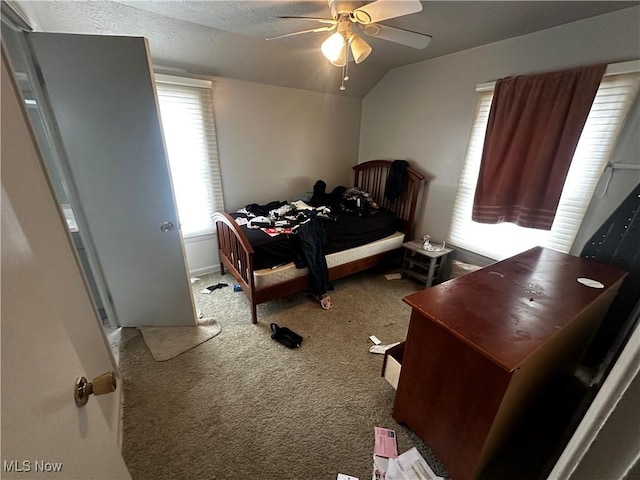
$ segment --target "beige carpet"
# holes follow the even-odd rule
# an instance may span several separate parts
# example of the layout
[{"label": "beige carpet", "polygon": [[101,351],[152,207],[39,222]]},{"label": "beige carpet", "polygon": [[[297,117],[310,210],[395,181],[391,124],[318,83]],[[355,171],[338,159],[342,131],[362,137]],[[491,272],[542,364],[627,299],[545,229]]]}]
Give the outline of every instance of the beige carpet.
[{"label": "beige carpet", "polygon": [[198,326],[188,327],[138,327],[151,354],[156,361],[162,362],[172,359],[185,352],[209,340],[220,333],[221,329],[221,325],[214,319],[200,319]]},{"label": "beige carpet", "polygon": [[[231,276],[207,275],[192,287],[197,307],[223,327],[219,335],[166,362],[155,361],[138,329],[123,329],[120,357],[124,392],[123,415],[123,456],[134,480],[204,479],[210,480],[335,480],[339,472],[367,480],[371,478],[375,425],[396,430],[399,453],[415,446],[437,474],[446,477],[448,473],[429,448],[412,430],[395,422],[391,415],[396,391],[381,377],[382,356],[369,353],[371,335],[375,335],[385,344],[405,339],[411,309],[401,299],[422,287],[412,280],[386,280],[382,272],[369,272],[336,282],[332,298],[335,308],[325,311],[309,295],[302,294],[258,306],[259,325],[252,325],[248,301],[242,293],[233,291]],[[531,410],[524,434],[509,441],[505,451],[481,475],[479,480],[541,480],[559,453],[557,439],[568,439],[554,413],[572,410],[563,406],[560,389],[552,389],[549,403],[535,413]],[[269,322],[289,327],[304,337],[301,349],[290,350],[270,338]],[[230,285],[204,296],[198,290],[221,281]],[[458,431],[461,443],[467,432]]]},{"label": "beige carpet", "polygon": [[[219,335],[167,362],[155,362],[141,336],[135,330],[125,333],[120,365],[124,391],[123,416],[123,456],[134,480],[155,479],[276,480],[335,480],[339,472],[366,480],[371,478],[374,426],[395,428],[400,453],[416,446],[438,474],[446,476],[446,471],[421,439],[409,429],[396,423],[391,416],[395,391],[381,376],[382,356],[370,353],[370,335],[375,335],[385,344],[405,339],[411,310],[401,299],[420,288],[420,284],[409,280],[386,280],[381,272],[355,275],[334,284],[333,309],[325,310],[307,294],[258,305],[259,324],[252,325],[249,304],[243,293],[232,291],[233,280],[230,275],[203,276],[193,287],[196,306],[207,317],[217,320],[223,328]],[[290,350],[270,338],[270,322],[291,328],[305,338],[300,349]],[[204,286],[227,282],[229,286],[206,295],[198,293]]]}]

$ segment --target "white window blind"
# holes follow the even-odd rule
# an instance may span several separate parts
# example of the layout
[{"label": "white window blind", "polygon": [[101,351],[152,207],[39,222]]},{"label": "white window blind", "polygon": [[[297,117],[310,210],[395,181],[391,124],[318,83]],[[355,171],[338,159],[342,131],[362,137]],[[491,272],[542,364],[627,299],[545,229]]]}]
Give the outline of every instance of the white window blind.
[{"label": "white window blind", "polygon": [[172,180],[182,232],[184,238],[213,233],[214,229],[212,215],[215,211],[224,210],[221,179],[212,103],[211,83],[207,81],[163,75],[156,75],[156,85]]},{"label": "white window blind", "polygon": [[569,253],[597,184],[613,150],[617,138],[640,86],[640,73],[635,65],[635,71],[628,73],[610,73],[622,69],[611,66],[603,78],[576,149],[566,180],[552,228],[548,231],[521,227],[511,223],[483,224],[472,221],[471,217],[487,123],[493,95],[493,86],[487,86],[478,89],[478,102],[449,231],[448,242],[454,245],[497,260],[501,260],[536,246],[542,246]]}]

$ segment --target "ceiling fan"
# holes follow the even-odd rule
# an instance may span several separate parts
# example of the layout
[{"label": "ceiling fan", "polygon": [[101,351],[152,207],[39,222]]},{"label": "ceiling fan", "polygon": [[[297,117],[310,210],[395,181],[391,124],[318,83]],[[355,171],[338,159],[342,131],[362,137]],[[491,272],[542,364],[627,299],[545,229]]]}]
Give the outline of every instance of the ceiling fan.
[{"label": "ceiling fan", "polygon": [[[319,23],[325,25],[316,28],[290,33],[269,38],[266,40],[273,40],[303,34],[335,31],[321,44],[321,50],[324,56],[334,65],[345,69],[349,61],[349,52],[357,65],[370,55],[372,48],[358,33],[363,33],[368,36],[394,42],[418,49],[425,49],[430,43],[432,36],[400,28],[383,25],[378,22],[422,11],[422,3],[418,0],[377,0],[370,3],[359,1],[328,0],[332,18],[322,18],[291,16],[281,16],[276,18],[289,19],[300,19]],[[348,75],[344,71],[343,80],[348,80]],[[345,90],[344,82],[339,89]]]}]

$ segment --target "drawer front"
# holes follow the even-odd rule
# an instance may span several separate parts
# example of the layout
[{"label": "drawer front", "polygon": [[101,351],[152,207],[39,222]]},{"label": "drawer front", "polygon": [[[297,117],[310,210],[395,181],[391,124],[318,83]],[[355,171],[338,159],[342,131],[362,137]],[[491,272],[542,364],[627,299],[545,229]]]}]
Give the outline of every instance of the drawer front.
[{"label": "drawer front", "polygon": [[397,390],[399,380],[402,366],[402,359],[406,342],[402,342],[388,350],[385,354],[382,371],[382,376],[390,383],[393,388]]}]

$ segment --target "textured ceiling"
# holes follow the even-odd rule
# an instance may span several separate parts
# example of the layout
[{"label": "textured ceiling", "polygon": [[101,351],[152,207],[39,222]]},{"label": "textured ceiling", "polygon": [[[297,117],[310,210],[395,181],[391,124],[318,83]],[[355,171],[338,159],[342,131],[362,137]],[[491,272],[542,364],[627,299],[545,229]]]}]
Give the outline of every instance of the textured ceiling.
[{"label": "textured ceiling", "polygon": [[143,36],[148,39],[154,64],[195,73],[227,77],[269,84],[363,97],[392,68],[490,43],[640,4],[636,1],[494,1],[425,1],[422,12],[386,21],[381,23],[431,35],[434,39],[426,49],[420,50],[366,36],[374,52],[360,65],[350,64],[350,78],[346,92],[339,93],[340,69],[330,65],[318,50],[327,33],[313,33],[269,41],[265,38],[320,26],[310,21],[274,18],[283,15],[331,17],[327,1],[202,1],[182,0],[160,1],[20,1],[16,2],[30,20],[36,31]]}]

